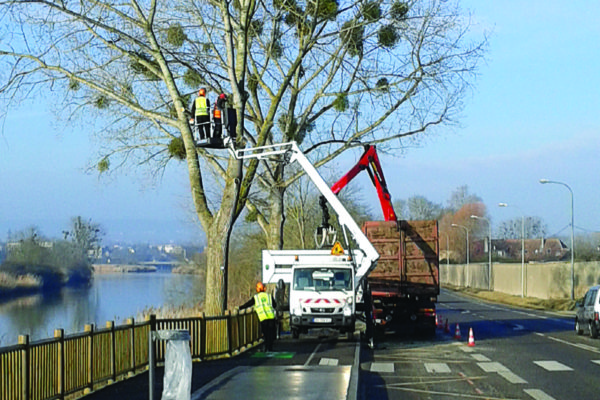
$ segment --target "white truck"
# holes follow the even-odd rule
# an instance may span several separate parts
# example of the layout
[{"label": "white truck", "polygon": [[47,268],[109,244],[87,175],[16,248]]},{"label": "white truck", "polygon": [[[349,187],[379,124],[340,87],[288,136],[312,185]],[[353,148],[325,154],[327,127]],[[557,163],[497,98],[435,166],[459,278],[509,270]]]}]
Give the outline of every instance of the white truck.
[{"label": "white truck", "polygon": [[[350,338],[354,335],[357,312],[366,311],[370,319],[369,305],[360,307],[363,303],[362,284],[369,273],[376,266],[379,254],[340,201],[294,141],[280,144],[237,150],[230,148],[232,155],[238,159],[257,159],[281,157],[283,162],[289,163],[298,162],[337,215],[345,241],[345,249],[338,242],[329,250],[264,250],[262,254],[263,272],[263,283],[277,283],[281,280],[289,285],[290,328],[295,339],[312,328],[334,328],[345,334]],[[352,250],[348,232],[358,248]]]}]

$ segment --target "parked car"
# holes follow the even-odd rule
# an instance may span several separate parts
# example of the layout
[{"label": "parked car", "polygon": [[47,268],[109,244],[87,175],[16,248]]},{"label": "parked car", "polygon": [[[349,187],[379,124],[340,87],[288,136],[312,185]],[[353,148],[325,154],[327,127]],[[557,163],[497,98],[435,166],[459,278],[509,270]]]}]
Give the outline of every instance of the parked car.
[{"label": "parked car", "polygon": [[583,334],[584,330],[593,338],[597,338],[600,331],[600,301],[599,297],[600,293],[600,284],[589,288],[583,299],[576,302],[575,330],[578,335]]}]

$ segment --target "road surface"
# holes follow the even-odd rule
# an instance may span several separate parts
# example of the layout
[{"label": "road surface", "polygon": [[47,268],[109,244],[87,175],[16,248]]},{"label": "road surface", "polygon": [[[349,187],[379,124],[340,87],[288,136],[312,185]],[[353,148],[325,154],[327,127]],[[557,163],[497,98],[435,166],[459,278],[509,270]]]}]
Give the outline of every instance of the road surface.
[{"label": "road surface", "polygon": [[[573,316],[514,308],[482,302],[443,290],[438,303],[438,312],[444,322],[448,319],[450,333],[439,330],[432,340],[418,340],[409,336],[387,335],[374,351],[363,348],[361,360],[361,382],[359,399],[448,399],[457,398],[480,399],[524,399],[545,400],[600,399],[600,340],[575,335]],[[474,346],[467,346],[470,328],[473,330]],[[459,325],[461,340],[455,340],[456,323]]]}]

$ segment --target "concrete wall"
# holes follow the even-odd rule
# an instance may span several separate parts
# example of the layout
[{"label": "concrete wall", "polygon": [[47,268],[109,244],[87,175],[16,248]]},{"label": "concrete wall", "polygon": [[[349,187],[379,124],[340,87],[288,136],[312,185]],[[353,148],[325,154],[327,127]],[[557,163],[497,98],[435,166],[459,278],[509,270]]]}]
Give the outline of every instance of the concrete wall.
[{"label": "concrete wall", "polygon": [[[550,263],[531,263],[525,264],[523,269],[520,263],[492,263],[492,271],[491,290],[519,296],[523,293],[525,296],[545,299],[556,298],[569,298],[571,293],[571,267],[570,262],[554,262]],[[487,263],[475,264],[471,263],[469,266],[457,264],[448,265],[444,264],[440,265],[441,283],[461,287],[467,286],[480,289],[487,290],[489,281],[488,276],[489,272]],[[578,262],[574,264],[575,278],[575,298],[581,297],[590,285],[600,284],[600,262]]]}]

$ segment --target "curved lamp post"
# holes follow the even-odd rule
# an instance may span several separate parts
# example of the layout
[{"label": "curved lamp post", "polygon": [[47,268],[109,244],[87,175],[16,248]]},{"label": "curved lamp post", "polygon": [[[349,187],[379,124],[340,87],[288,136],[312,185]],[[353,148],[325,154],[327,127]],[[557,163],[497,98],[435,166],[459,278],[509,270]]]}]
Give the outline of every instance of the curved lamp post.
[{"label": "curved lamp post", "polygon": [[575,250],[574,245],[574,199],[573,192],[569,185],[562,182],[545,179],[541,179],[538,181],[542,184],[546,184],[548,183],[553,184],[557,184],[561,185],[565,187],[569,190],[571,198],[571,208],[570,212],[571,218],[571,300],[574,300],[574,254]]},{"label": "curved lamp post", "polygon": [[476,215],[471,215],[471,219],[483,220],[487,222],[489,230],[488,245],[488,254],[489,258],[488,269],[488,291],[491,291],[492,266],[492,260],[491,251],[492,253],[491,223],[488,218],[478,216]]},{"label": "curved lamp post", "polygon": [[[517,208],[521,213],[521,290],[521,297],[524,297],[525,289],[525,280],[524,257],[525,252],[524,243],[524,215],[522,211],[517,207],[511,204],[511,207]],[[510,206],[506,203],[499,203],[498,206],[501,207],[507,207]]]},{"label": "curved lamp post", "polygon": [[451,224],[452,227],[458,227],[466,230],[466,263],[467,261],[466,268],[466,286],[469,287],[469,232],[468,228],[462,225],[455,224]]}]

